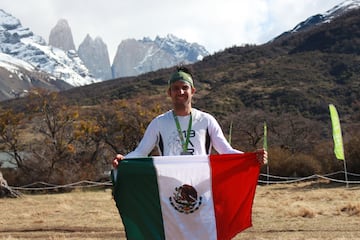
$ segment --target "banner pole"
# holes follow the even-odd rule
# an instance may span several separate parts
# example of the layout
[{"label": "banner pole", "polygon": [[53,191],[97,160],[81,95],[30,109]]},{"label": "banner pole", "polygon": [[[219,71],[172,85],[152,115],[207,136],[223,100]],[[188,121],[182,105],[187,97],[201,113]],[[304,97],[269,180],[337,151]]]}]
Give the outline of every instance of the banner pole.
[{"label": "banner pole", "polygon": [[347,168],[345,158],[344,160],[344,171],[346,184],[347,189],[349,186],[348,178],[347,173]]},{"label": "banner pole", "polygon": [[229,129],[229,139],[228,140],[229,144],[231,144],[232,138],[232,131],[233,121],[231,121]]},{"label": "banner pole", "polygon": [[[264,133],[263,144],[263,148],[267,151],[268,151],[267,136],[267,125],[265,120],[264,123],[264,130],[263,128]],[[266,170],[267,172],[267,185],[269,185],[269,159],[267,159],[267,168],[266,166],[267,170]]]}]

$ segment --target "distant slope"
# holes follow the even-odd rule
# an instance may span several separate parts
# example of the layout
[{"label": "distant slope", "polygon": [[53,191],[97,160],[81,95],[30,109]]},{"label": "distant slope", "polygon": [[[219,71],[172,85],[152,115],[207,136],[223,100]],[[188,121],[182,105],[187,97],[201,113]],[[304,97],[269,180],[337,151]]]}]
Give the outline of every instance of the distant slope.
[{"label": "distant slope", "polygon": [[[360,60],[359,56],[360,36],[360,10],[354,10],[334,19],[329,23],[319,25],[313,28],[282,36],[271,42],[258,46],[233,47],[205,58],[201,61],[191,65],[195,74],[195,85],[197,89],[194,100],[194,105],[199,108],[204,109],[224,118],[234,113],[238,113],[246,109],[257,109],[277,114],[283,114],[287,113],[300,114],[307,118],[315,120],[328,121],[328,104],[332,103],[336,105],[346,123],[358,122],[357,118],[360,107]],[[135,98],[144,103],[153,96],[165,95],[167,81],[172,69],[170,68],[134,77],[122,78],[75,88],[62,92],[71,104],[84,105],[95,105],[110,100]]]},{"label": "distant slope", "polygon": [[[343,113],[350,114],[359,108],[360,90],[360,61],[359,57],[360,41],[360,10],[354,10],[325,24],[306,30],[283,36],[270,43],[258,46],[235,47],[207,57],[195,64],[191,65],[195,72],[195,84],[198,90],[195,100],[198,106],[220,114],[227,114],[245,108],[256,108],[276,112],[300,112],[307,117],[315,119],[327,119],[327,103],[337,104]],[[167,80],[170,73],[170,68],[152,73],[130,78],[122,78],[73,89],[63,92],[65,96],[80,104],[95,104],[107,99],[117,99],[142,96],[143,101],[150,95],[163,93],[166,88]]]},{"label": "distant slope", "polygon": [[48,89],[54,91],[59,91],[59,89],[63,89],[63,90],[71,88],[72,86],[61,80],[54,81],[52,75],[51,75],[36,68],[32,65],[22,60],[18,59],[6,54],[0,53],[0,101],[15,98],[26,96],[30,89],[37,88],[41,88]]}]

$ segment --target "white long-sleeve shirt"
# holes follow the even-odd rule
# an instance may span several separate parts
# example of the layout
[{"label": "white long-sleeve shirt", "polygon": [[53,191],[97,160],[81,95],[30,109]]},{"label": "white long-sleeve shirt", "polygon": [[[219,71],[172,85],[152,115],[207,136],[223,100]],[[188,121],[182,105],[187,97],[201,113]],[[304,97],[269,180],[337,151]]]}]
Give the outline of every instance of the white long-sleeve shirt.
[{"label": "white long-sleeve shirt", "polygon": [[[176,155],[180,155],[183,150],[181,142],[172,111],[171,110],[156,117],[148,126],[142,139],[136,149],[125,156],[127,158],[148,156],[156,145],[160,153],[162,156]],[[225,138],[221,128],[218,122],[212,115],[193,108],[191,113],[192,115],[192,124],[189,136],[189,142],[187,152],[193,155],[210,155],[212,147],[220,154],[238,153],[242,153],[242,152],[231,147],[231,146]],[[190,115],[186,116],[179,116],[177,117],[181,127],[183,138],[186,139],[186,138]]]}]

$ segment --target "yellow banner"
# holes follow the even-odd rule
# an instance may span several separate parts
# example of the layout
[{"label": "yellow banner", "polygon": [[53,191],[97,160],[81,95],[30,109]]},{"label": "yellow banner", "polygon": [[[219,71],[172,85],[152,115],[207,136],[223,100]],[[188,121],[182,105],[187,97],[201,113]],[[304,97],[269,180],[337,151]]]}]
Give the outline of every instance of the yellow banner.
[{"label": "yellow banner", "polygon": [[329,104],[330,115],[332,124],[332,129],[334,144],[334,152],[337,159],[341,160],[345,160],[342,135],[341,129],[340,122],[337,110],[333,104]]}]

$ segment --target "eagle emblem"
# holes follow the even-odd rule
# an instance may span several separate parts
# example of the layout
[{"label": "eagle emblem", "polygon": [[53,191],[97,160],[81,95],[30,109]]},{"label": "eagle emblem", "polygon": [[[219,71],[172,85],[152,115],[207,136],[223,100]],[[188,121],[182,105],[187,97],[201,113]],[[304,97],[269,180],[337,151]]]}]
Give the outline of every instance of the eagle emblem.
[{"label": "eagle emblem", "polygon": [[186,184],[183,185],[175,188],[175,190],[173,194],[173,196],[169,197],[169,200],[171,204],[177,211],[182,213],[189,214],[194,212],[199,209],[200,206],[202,201],[202,197],[198,195],[197,191],[196,190],[193,186]]}]

